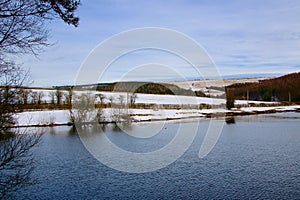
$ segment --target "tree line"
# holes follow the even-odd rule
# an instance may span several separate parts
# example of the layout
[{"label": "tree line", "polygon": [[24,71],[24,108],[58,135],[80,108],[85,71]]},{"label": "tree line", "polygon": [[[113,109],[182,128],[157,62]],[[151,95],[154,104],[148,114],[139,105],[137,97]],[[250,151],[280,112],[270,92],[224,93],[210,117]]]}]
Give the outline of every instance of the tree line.
[{"label": "tree line", "polygon": [[300,73],[294,73],[286,75],[276,78],[264,80],[261,80],[257,83],[244,83],[234,84],[226,87],[226,93],[233,95],[237,99],[247,100],[266,101],[294,102],[300,102]]},{"label": "tree line", "polygon": [[150,94],[171,95],[175,95],[194,96],[205,97],[204,93],[200,91],[194,91],[181,88],[173,84],[165,83],[143,82],[114,82],[116,83],[99,84],[96,88],[97,91],[105,91],[124,92],[139,93]]}]

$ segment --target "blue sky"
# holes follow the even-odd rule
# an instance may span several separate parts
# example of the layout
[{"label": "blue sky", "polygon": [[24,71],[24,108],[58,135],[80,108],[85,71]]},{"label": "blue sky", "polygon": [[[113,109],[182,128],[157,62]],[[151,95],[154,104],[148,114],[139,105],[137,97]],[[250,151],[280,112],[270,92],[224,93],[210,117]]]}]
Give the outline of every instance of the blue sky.
[{"label": "blue sky", "polygon": [[[20,59],[25,67],[29,67],[32,73],[33,85],[44,86],[71,84],[75,82],[76,76],[81,65],[95,47],[105,40],[114,35],[130,29],[146,27],[161,27],[176,30],[192,38],[205,49],[216,65],[221,75],[264,73],[288,73],[300,70],[300,0],[224,0],[174,1],[113,0],[109,1],[89,0],[82,0],[82,4],[79,8],[77,13],[80,18],[80,24],[78,28],[74,28],[56,20],[50,24],[51,34],[50,41],[56,44],[46,49],[38,58],[31,56],[25,56]],[[185,63],[169,55],[155,52],[139,52],[135,55],[130,55],[112,68],[107,81],[118,80],[127,68],[122,66],[127,66],[139,64],[146,64],[151,63],[151,58],[155,58],[153,62],[174,66],[180,70],[180,67],[184,68]],[[153,73],[155,74],[158,68],[154,67]]]}]

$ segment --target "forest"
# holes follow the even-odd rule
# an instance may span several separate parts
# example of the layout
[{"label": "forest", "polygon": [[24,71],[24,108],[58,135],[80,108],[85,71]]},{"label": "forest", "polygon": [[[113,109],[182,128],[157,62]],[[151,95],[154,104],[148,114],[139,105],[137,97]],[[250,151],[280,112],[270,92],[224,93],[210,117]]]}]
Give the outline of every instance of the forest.
[{"label": "forest", "polygon": [[300,72],[294,73],[271,79],[261,80],[257,83],[244,83],[234,84],[226,87],[226,93],[233,95],[235,99],[247,100],[258,100],[269,101],[292,102],[300,102]]}]

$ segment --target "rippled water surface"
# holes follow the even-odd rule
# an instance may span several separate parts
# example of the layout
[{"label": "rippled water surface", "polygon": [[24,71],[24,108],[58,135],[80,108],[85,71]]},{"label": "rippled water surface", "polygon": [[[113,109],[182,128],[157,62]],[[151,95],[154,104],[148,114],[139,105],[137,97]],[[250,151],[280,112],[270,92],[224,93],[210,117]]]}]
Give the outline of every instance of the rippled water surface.
[{"label": "rippled water surface", "polygon": [[[120,172],[103,165],[86,150],[77,134],[69,127],[47,128],[40,145],[34,149],[35,162],[36,167],[32,175],[32,179],[36,180],[36,184],[23,188],[17,192],[15,198],[22,199],[101,199],[105,198],[122,199],[168,199],[172,198],[193,199],[221,199],[267,198],[272,199],[300,199],[300,113],[283,113],[279,114],[252,116],[246,116],[235,118],[235,124],[225,124],[221,135],[214,149],[204,159],[199,159],[198,153],[209,123],[209,120],[201,120],[198,133],[193,143],[183,156],[167,167],[153,172],[138,174]],[[161,133],[149,139],[133,139],[124,133],[111,127],[107,127],[107,136],[117,145],[127,150],[138,152],[146,152],[161,148],[172,140],[179,125],[177,121],[165,124]],[[185,122],[189,124],[198,122]]]}]

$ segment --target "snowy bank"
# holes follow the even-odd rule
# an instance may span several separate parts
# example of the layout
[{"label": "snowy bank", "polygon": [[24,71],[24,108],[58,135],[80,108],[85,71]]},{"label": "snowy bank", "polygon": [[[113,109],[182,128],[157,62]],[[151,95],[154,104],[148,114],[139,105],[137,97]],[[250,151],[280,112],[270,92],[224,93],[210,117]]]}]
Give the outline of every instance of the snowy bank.
[{"label": "snowy bank", "polygon": [[[239,109],[225,110],[227,109],[161,109],[122,109],[122,113],[126,113],[134,122],[147,121],[165,120],[184,119],[193,118],[210,117],[215,114],[216,116],[227,115],[238,115],[259,114],[264,113],[283,112],[300,111],[300,104],[295,106],[261,107],[243,107]],[[65,125],[70,124],[70,114],[68,110],[53,110],[49,111],[37,111],[17,113],[16,118],[19,126],[36,126]],[[103,121],[112,123],[113,119],[112,115],[116,113],[116,110],[112,108],[103,109]]]}]

